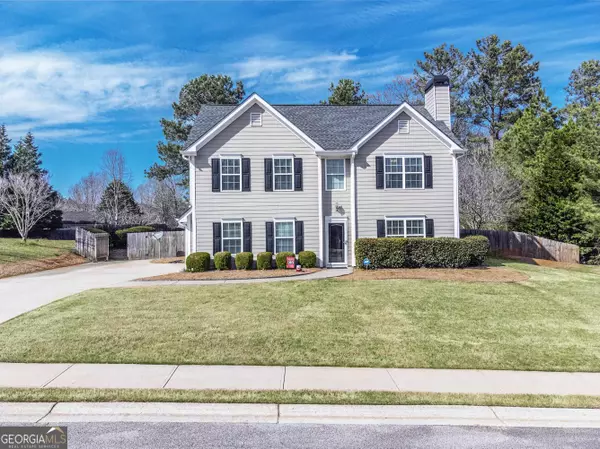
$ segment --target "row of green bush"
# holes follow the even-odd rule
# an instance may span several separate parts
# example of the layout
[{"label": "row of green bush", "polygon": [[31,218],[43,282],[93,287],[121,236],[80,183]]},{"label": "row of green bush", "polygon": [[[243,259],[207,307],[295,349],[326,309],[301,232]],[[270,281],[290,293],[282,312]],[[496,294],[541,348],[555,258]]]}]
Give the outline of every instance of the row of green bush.
[{"label": "row of green bush", "polygon": [[[190,272],[201,272],[210,270],[211,255],[206,252],[197,252],[189,255],[186,260],[186,270]],[[250,252],[242,252],[235,255],[235,265],[237,270],[252,270],[254,266],[254,255]],[[232,268],[232,256],[230,252],[225,251],[214,254],[214,268],[217,270],[227,270]],[[273,253],[269,252],[263,252],[257,254],[256,265],[257,270],[267,270],[273,268]],[[311,251],[301,251],[298,256],[298,263],[305,268],[314,268],[317,262],[315,253]],[[286,268],[287,257],[295,257],[295,254],[288,252],[280,252],[275,257],[275,265],[278,269],[282,269]]]},{"label": "row of green bush", "polygon": [[369,260],[371,268],[417,268],[421,267],[442,268],[460,268],[479,265],[483,263],[490,246],[487,238],[483,236],[470,236],[462,239],[448,238],[362,238],[356,239],[355,250],[357,267],[363,267],[365,258]]}]

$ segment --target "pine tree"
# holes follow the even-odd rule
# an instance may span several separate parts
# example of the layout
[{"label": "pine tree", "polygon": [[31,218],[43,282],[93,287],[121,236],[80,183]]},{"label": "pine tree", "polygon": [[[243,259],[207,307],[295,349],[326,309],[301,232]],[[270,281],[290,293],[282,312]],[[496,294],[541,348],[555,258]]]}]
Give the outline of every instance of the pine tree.
[{"label": "pine tree", "polygon": [[136,203],[131,190],[122,180],[114,180],[109,183],[103,193],[98,209],[98,213],[105,223],[115,228],[122,225],[135,223],[139,220],[141,213],[140,206]]},{"label": "pine tree", "polygon": [[34,137],[32,133],[28,132],[26,136],[20,139],[15,148],[9,164],[11,173],[20,174],[24,173],[38,176],[47,174],[47,171],[41,168],[41,154],[38,147],[35,143]]},{"label": "pine tree", "polygon": [[368,98],[365,92],[362,88],[360,82],[356,82],[350,79],[340,79],[336,87],[332,82],[329,88],[330,95],[327,100],[321,101],[321,104],[340,105],[353,105],[368,104]]},{"label": "pine tree", "polygon": [[0,177],[6,175],[8,170],[8,166],[11,158],[11,148],[10,143],[11,141],[8,137],[5,125],[1,124],[0,127]]}]

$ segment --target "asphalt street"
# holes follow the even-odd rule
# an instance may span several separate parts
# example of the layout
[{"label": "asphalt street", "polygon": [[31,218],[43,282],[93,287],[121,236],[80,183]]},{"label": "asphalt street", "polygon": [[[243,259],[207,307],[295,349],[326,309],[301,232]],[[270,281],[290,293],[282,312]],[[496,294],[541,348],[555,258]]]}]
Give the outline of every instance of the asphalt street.
[{"label": "asphalt street", "polygon": [[514,428],[376,425],[315,425],[293,424],[231,424],[197,423],[67,423],[69,436],[68,447],[72,449],[102,449],[125,448],[129,449],[154,448],[186,448],[215,449],[219,448],[270,449],[282,448],[307,449],[404,449],[503,448],[510,449],[533,448],[600,448],[600,429]]}]

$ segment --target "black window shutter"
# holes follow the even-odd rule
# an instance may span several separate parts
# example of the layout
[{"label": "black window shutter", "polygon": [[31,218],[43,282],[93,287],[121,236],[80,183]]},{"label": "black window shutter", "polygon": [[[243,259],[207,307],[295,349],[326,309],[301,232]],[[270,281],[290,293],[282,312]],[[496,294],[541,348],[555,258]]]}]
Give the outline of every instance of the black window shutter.
[{"label": "black window shutter", "polygon": [[424,159],[424,167],[425,179],[425,183],[424,187],[427,188],[433,188],[433,182],[432,161],[432,156],[425,156]]},{"label": "black window shutter", "polygon": [[377,238],[386,237],[385,226],[385,220],[377,220]]},{"label": "black window shutter", "polygon": [[384,157],[382,156],[376,156],[376,189],[384,189]]},{"label": "black window shutter", "polygon": [[250,158],[242,158],[242,191],[247,192],[251,191],[251,165]]},{"label": "black window shutter", "polygon": [[304,251],[304,230],[303,221],[296,221],[295,224],[295,247],[296,253],[301,253],[299,252]]},{"label": "black window shutter", "polygon": [[426,219],[426,237],[431,238],[435,237],[434,236],[434,220],[432,219]]},{"label": "black window shutter", "polygon": [[221,223],[219,222],[214,222],[213,225],[213,254],[215,254],[221,251]]},{"label": "black window shutter", "polygon": [[215,192],[219,192],[220,190],[220,159],[216,158],[212,158],[214,159],[211,159],[212,171],[212,191]]},{"label": "black window shutter", "polygon": [[251,222],[244,222],[243,225],[243,251],[246,252],[252,252],[252,226]]},{"label": "black window shutter", "polygon": [[273,191],[273,159],[271,158],[265,158],[264,161],[264,177],[265,191]]},{"label": "black window shutter", "polygon": [[302,191],[303,189],[303,165],[302,158],[294,158],[294,190],[297,191]]},{"label": "black window shutter", "polygon": [[272,222],[267,222],[265,223],[266,229],[266,252],[274,252],[274,223]]}]

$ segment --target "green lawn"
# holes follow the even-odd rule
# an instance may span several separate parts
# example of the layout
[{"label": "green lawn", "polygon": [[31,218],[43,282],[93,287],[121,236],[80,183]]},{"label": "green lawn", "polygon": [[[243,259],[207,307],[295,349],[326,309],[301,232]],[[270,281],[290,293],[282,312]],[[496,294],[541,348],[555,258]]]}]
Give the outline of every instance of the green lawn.
[{"label": "green lawn", "polygon": [[21,239],[15,238],[0,238],[0,264],[4,264],[30,260],[45,259],[62,255],[69,252],[74,248],[75,242],[71,240],[57,240],[35,239],[29,240],[24,244]]},{"label": "green lawn", "polygon": [[506,266],[528,273],[530,280],[519,283],[469,283],[415,280],[376,281],[351,281],[335,280],[196,287],[177,286],[92,290],[54,303],[0,325],[0,362],[55,362],[296,365],[508,369],[572,371],[600,371],[600,273],[597,269],[567,270],[546,268],[505,261]]},{"label": "green lawn", "polygon": [[0,388],[0,402],[176,402],[221,403],[320,404],[387,405],[459,405],[527,407],[576,408],[600,408],[600,396],[520,395],[458,394],[440,393],[394,392],[344,392],[311,390],[289,391],[245,391],[223,390],[182,390],[160,389],[88,389],[66,388]]}]

